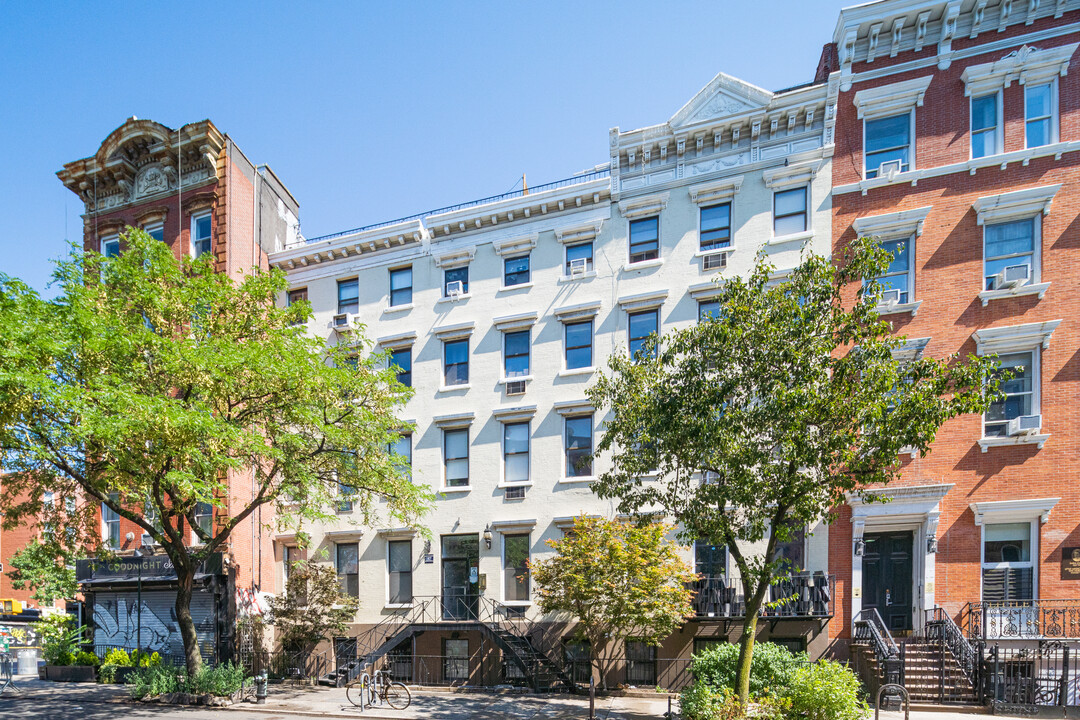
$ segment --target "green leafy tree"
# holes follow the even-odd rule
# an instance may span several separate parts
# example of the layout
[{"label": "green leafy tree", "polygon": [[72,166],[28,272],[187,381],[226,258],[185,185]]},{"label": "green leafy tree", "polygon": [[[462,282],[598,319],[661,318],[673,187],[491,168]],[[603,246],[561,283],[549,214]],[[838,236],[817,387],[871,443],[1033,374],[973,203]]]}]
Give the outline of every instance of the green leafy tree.
[{"label": "green leafy tree", "polygon": [[894,352],[903,342],[875,312],[879,283],[862,280],[882,275],[891,257],[867,237],[853,243],[837,264],[810,253],[782,284],[773,279],[774,269],[760,256],[749,278],[728,278],[718,289],[719,313],[713,318],[653,339],[635,359],[617,354],[589,394],[596,406],[611,411],[597,451],[612,453],[613,465],[593,486],[598,496],[617,499],[620,512],[661,511],[678,521],[682,540],[706,539],[714,544],[726,545],[744,583],[746,606],[741,638],[737,692],[745,703],[759,610],[775,575],[783,569],[775,550],[798,529],[828,518],[849,493],[888,483],[900,474],[899,453],[904,447],[927,453],[941,424],[958,415],[983,412],[997,391],[993,358],[895,359]]},{"label": "green leafy tree", "polygon": [[529,563],[543,613],[569,613],[578,620],[576,631],[578,639],[588,641],[592,654],[592,661],[605,688],[608,675],[617,657],[617,642],[629,637],[655,645],[676,630],[692,613],[692,593],[686,585],[697,577],[678,553],[678,546],[666,538],[673,526],[660,523],[631,524],[585,516],[576,519],[572,530],[563,539],[546,541],[555,552],[554,556]]},{"label": "green leafy tree", "polygon": [[32,590],[31,598],[46,606],[52,605],[58,599],[74,599],[78,590],[75,574],[75,560],[84,556],[82,552],[64,547],[45,535],[42,539],[34,539],[20,549],[10,558],[9,563],[12,569],[7,573],[15,590],[27,588]]},{"label": "green leafy tree", "polygon": [[359,605],[359,600],[343,591],[338,577],[333,568],[309,560],[295,563],[290,568],[285,594],[269,598],[273,622],[282,648],[291,651],[311,652],[320,641],[343,634],[354,617]]},{"label": "green leafy tree", "polygon": [[[214,271],[209,257],[176,259],[169,247],[134,229],[123,235],[124,253],[112,258],[76,251],[55,270],[56,298],[46,300],[17,280],[0,275],[0,462],[10,471],[0,503],[9,524],[40,515],[44,490],[87,500],[71,518],[95,545],[101,541],[96,509],[103,505],[139,527],[164,549],[178,575],[176,610],[190,675],[202,665],[190,605],[195,571],[210,554],[224,550],[232,530],[263,506],[286,527],[332,518],[340,486],[350,486],[360,521],[372,522],[377,514],[411,525],[431,506],[431,492],[410,482],[398,457],[387,452],[405,426],[396,414],[409,394],[380,357],[355,355],[366,348],[358,334],[332,347],[304,331],[311,306],[278,307],[275,301],[288,287],[284,274],[276,270],[229,277]],[[195,516],[201,502],[215,505],[213,522],[201,525]],[[243,476],[244,493],[231,493],[229,478]],[[198,544],[186,542],[193,532]]]}]

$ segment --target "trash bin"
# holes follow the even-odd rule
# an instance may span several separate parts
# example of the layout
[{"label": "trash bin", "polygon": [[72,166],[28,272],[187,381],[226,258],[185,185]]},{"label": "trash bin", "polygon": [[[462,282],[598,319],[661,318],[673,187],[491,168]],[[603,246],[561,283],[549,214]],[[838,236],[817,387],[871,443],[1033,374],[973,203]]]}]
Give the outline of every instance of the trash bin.
[{"label": "trash bin", "polygon": [[33,675],[37,674],[38,662],[38,650],[33,648],[23,649],[17,651],[17,673],[21,675]]}]

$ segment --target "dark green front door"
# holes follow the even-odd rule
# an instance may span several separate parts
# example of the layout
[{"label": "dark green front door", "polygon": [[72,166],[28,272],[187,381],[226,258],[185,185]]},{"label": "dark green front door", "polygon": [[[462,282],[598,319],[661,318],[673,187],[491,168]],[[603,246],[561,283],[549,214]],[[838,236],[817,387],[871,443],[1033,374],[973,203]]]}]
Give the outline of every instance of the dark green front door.
[{"label": "dark green front door", "polygon": [[444,620],[467,620],[476,619],[479,593],[478,574],[479,540],[478,535],[442,536],[442,615]]},{"label": "dark green front door", "polygon": [[881,616],[886,627],[892,632],[905,631],[912,629],[913,545],[914,534],[910,531],[902,532],[868,533],[864,536],[865,544],[863,559],[863,609],[876,608]]}]

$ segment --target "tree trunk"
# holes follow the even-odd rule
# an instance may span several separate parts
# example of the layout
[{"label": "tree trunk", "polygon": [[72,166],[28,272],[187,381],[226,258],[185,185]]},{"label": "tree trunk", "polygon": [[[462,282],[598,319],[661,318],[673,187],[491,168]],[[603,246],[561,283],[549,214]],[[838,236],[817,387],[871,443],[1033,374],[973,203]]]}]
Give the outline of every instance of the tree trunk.
[{"label": "tree trunk", "polygon": [[186,658],[186,666],[189,677],[193,677],[202,667],[202,662],[195,625],[192,618],[190,608],[194,575],[194,570],[186,566],[181,566],[174,562],[177,571],[178,585],[175,606]]},{"label": "tree trunk", "polygon": [[736,686],[736,692],[741,703],[745,705],[749,699],[749,687],[751,671],[751,667],[758,617],[758,611],[762,601],[756,594],[747,600],[742,635],[740,639],[740,649],[737,667]]}]

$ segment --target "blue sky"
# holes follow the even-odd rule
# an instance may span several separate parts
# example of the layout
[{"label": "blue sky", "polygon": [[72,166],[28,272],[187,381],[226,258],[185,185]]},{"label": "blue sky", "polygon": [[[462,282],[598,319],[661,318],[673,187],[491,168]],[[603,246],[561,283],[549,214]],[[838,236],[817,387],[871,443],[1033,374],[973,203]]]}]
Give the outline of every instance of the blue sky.
[{"label": "blue sky", "polygon": [[852,0],[781,0],[690,2],[561,2],[219,3],[7,2],[2,6],[5,42],[0,48],[0,122],[5,158],[0,164],[0,194],[7,208],[5,232],[0,237],[0,270],[44,290],[51,270],[49,261],[66,251],[65,238],[81,238],[81,204],[54,176],[64,163],[93,154],[102,140],[128,117],[152,118],[171,127],[209,117],[256,163],[268,163],[300,201],[303,234],[310,237],[510,190],[525,172],[531,185],[559,179],[606,160],[607,132],[664,122],[720,70],[771,90],[811,81],[822,44],[830,40],[840,7]]}]

